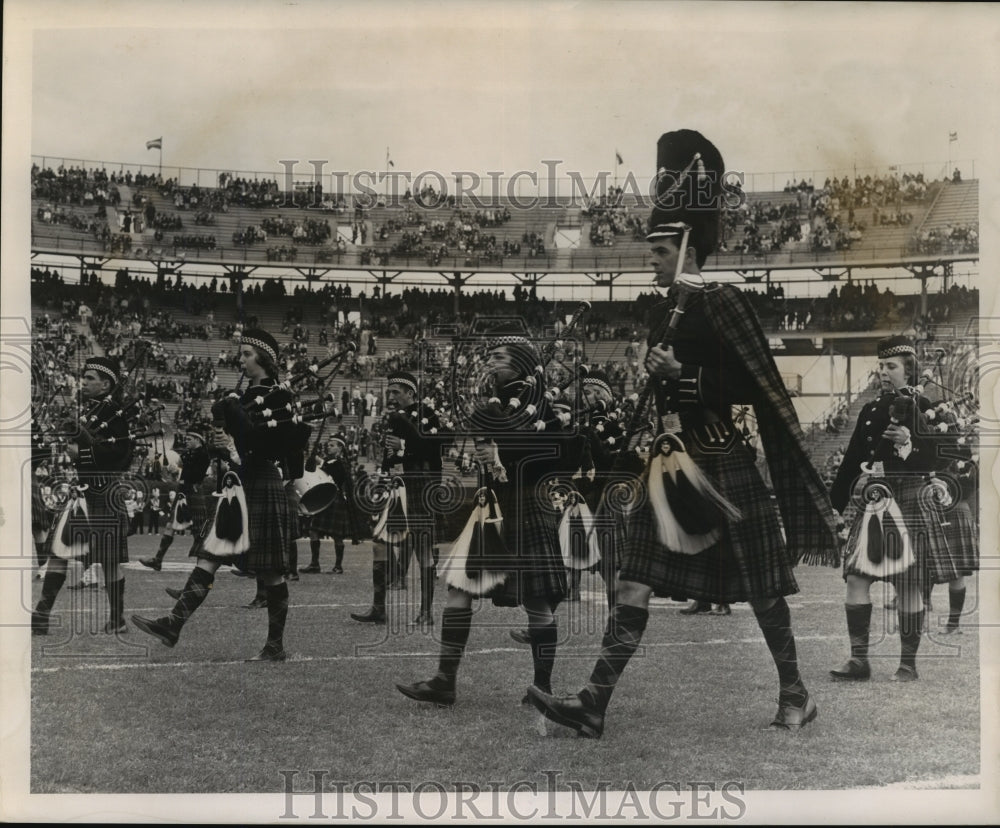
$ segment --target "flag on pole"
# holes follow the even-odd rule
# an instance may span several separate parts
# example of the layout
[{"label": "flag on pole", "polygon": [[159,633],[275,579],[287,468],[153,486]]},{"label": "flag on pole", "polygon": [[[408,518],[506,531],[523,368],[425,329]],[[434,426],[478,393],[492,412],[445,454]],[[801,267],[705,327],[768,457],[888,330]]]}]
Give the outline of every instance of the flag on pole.
[{"label": "flag on pole", "polygon": [[949,135],[949,142],[954,142],[958,140],[958,136],[957,132],[950,132]]},{"label": "flag on pole", "polygon": [[387,167],[394,167],[394,162],[391,160],[390,155],[389,149],[387,146],[386,157],[386,161]]},{"label": "flag on pole", "polygon": [[162,137],[145,142],[147,150],[154,149],[162,149]]},{"label": "flag on pole", "polygon": [[616,160],[618,165],[622,165],[623,163],[623,159],[619,152],[616,149]]}]

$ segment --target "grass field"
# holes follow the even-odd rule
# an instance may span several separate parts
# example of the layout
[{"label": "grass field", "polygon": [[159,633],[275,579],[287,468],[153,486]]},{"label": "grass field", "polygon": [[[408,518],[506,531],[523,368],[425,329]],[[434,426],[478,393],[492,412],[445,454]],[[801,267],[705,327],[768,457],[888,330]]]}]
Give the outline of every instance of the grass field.
[{"label": "grass field", "polygon": [[[326,574],[333,562],[332,543],[324,542],[321,573],[290,584],[291,604],[285,642],[292,659],[283,664],[243,663],[260,649],[266,635],[267,611],[244,609],[254,592],[253,582],[221,570],[208,598],[171,650],[135,629],[117,638],[96,633],[107,617],[103,590],[62,591],[55,610],[63,625],[32,641],[30,778],[32,793],[127,793],[280,792],[285,784],[280,770],[328,770],[328,780],[436,780],[450,789],[458,779],[509,785],[554,770],[589,791],[602,783],[644,790],[666,779],[737,780],[749,790],[837,789],[911,783],[926,787],[978,787],[980,768],[980,698],[977,587],[970,581],[964,636],[925,635],[918,660],[921,680],[907,685],[889,682],[898,660],[899,636],[885,633],[884,595],[874,589],[873,680],[862,684],[834,684],[826,674],[847,655],[842,581],[837,570],[799,567],[800,594],[789,598],[804,678],[819,706],[819,719],[798,735],[762,731],[776,710],[776,673],[749,607],[737,604],[731,617],[679,616],[677,603],[654,600],[642,654],[633,659],[613,699],[602,741],[579,740],[545,723],[534,710],[519,706],[532,672],[529,649],[511,641],[507,630],[525,624],[521,610],[479,607],[458,681],[458,703],[448,710],[406,700],[393,685],[432,676],[438,661],[434,634],[407,628],[420,593],[414,580],[407,591],[390,592],[390,625],[379,627],[352,622],[347,614],[370,604],[370,545],[348,546],[343,576]],[[558,610],[563,638],[553,679],[556,692],[576,691],[589,676],[606,615],[601,581],[587,574],[582,602]],[[131,537],[125,612],[159,616],[173,604],[162,588],[182,586],[190,565],[185,555],[191,538],[177,538],[161,574],[139,567],[137,559],[153,552],[157,537]],[[943,622],[948,593],[939,586],[932,626]],[[41,582],[30,581],[31,601],[37,600]],[[439,625],[443,590],[434,603]]]}]

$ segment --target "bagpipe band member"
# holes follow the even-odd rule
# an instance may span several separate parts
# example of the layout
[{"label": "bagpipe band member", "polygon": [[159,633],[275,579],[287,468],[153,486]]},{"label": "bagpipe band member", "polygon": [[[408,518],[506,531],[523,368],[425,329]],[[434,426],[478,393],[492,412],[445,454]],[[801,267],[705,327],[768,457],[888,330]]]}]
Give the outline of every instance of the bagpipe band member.
[{"label": "bagpipe band member", "polygon": [[[697,131],[681,130],[662,135],[657,146],[657,198],[650,216],[648,238],[657,286],[668,289],[667,301],[655,308],[645,364],[654,393],[659,432],[644,479],[649,497],[631,513],[617,584],[617,603],[605,629],[601,654],[583,691],[561,699],[529,688],[532,703],[548,717],[590,738],[600,738],[609,701],[647,626],[649,600],[654,593],[724,603],[749,602],[777,669],[780,688],[778,710],[770,729],[798,729],[816,718],[816,706],[806,690],[799,669],[786,596],[798,590],[793,571],[800,553],[832,563],[837,553],[835,521],[826,490],[806,454],[800,425],[751,304],[735,286],[702,282],[701,268],[718,243],[725,170],[719,149]],[[740,402],[754,405],[774,489],[773,499],[731,420],[731,406]]]},{"label": "bagpipe band member", "polygon": [[495,397],[477,409],[472,419],[474,429],[484,437],[476,443],[475,456],[481,468],[489,470],[475,496],[469,522],[440,568],[449,591],[440,626],[441,646],[438,672],[429,680],[397,687],[405,696],[446,706],[455,702],[457,674],[471,628],[473,598],[488,597],[499,606],[522,606],[527,612],[533,665],[533,686],[550,691],[558,634],[554,611],[567,592],[566,571],[559,542],[556,510],[541,483],[556,474],[570,475],[579,461],[576,439],[550,411],[541,382],[533,381],[541,372],[538,351],[522,333],[499,330],[488,343],[486,370],[493,380]]},{"label": "bagpipe band member", "polygon": [[[580,396],[584,412],[584,434],[586,441],[579,471],[573,480],[586,501],[594,518],[593,533],[599,541],[601,558],[598,570],[605,583],[609,611],[614,609],[617,571],[627,536],[627,515],[624,507],[633,499],[622,487],[631,488],[629,477],[641,473],[643,465],[636,452],[629,453],[625,444],[624,416],[616,400],[609,377],[602,371],[592,369],[581,380]],[[628,453],[631,462],[623,462],[622,452]]]},{"label": "bagpipe band member", "polygon": [[310,563],[300,571],[309,574],[321,573],[320,560],[321,539],[325,537],[333,538],[335,546],[335,561],[331,574],[343,574],[343,561],[345,550],[345,538],[349,537],[357,544],[362,533],[361,520],[354,503],[353,481],[345,442],[337,436],[327,442],[327,455],[319,466],[320,470],[330,477],[336,487],[336,498],[328,507],[308,518],[308,532],[311,556]]},{"label": "bagpipe band member", "polygon": [[193,543],[198,543],[207,517],[207,501],[204,489],[206,477],[211,463],[211,456],[204,437],[196,432],[187,432],[179,442],[175,439],[175,448],[179,450],[180,468],[179,484],[176,490],[170,490],[166,496],[167,512],[162,535],[157,551],[153,557],[140,559],[140,564],[157,572],[161,571],[163,560],[173,541],[176,534],[194,526]]},{"label": "bagpipe band member", "polygon": [[866,680],[870,678],[869,635],[872,611],[870,589],[874,580],[890,581],[896,590],[901,650],[900,664],[892,680],[911,681],[917,679],[916,660],[924,624],[923,585],[950,581],[957,574],[944,523],[962,518],[958,513],[939,509],[943,496],[950,503],[953,497],[944,478],[936,476],[950,463],[945,447],[955,441],[933,425],[930,401],[916,390],[918,371],[916,349],[912,341],[902,335],[880,340],[877,350],[881,395],[863,408],[831,490],[832,505],[843,514],[852,500],[857,510],[844,553],[843,571],[846,584],[845,610],[851,654],[848,662],[830,672],[836,680]]},{"label": "bagpipe band member", "polygon": [[[395,511],[388,504],[386,543],[376,540],[373,564],[373,604],[367,613],[350,615],[356,621],[381,623],[385,621],[385,600],[386,586],[404,589],[410,560],[415,557],[420,568],[420,608],[413,624],[420,626],[433,625],[432,608],[437,573],[433,554],[435,517],[427,502],[427,493],[442,480],[441,446],[444,439],[436,411],[419,398],[420,388],[416,377],[407,371],[395,371],[387,377],[383,472],[391,472],[402,482],[405,498],[397,498]],[[395,545],[390,540],[394,538],[401,539]]]},{"label": "bagpipe band member", "polygon": [[212,407],[216,423],[209,443],[214,453],[229,457],[230,469],[220,480],[214,521],[190,553],[197,561],[170,615],[154,619],[132,616],[135,625],[172,648],[177,642],[184,625],[209,594],[219,565],[238,563],[242,569],[254,572],[260,589],[267,595],[268,631],[264,649],[248,661],[284,661],[283,635],[288,611],[288,587],[284,577],[288,567],[289,543],[293,529],[293,518],[277,462],[286,461],[297,453],[301,465],[303,450],[294,419],[275,414],[290,409],[292,394],[278,383],[278,346],[272,335],[261,329],[246,329],[240,338],[239,363],[249,384],[240,397],[226,397]]},{"label": "bagpipe band member", "polygon": [[39,601],[32,615],[32,630],[35,635],[47,635],[51,610],[65,581],[68,561],[79,560],[85,568],[101,562],[109,603],[109,617],[104,633],[123,633],[128,630],[124,620],[124,576],[119,565],[128,561],[127,537],[129,528],[126,507],[116,496],[117,484],[132,462],[134,447],[128,414],[134,408],[119,396],[120,372],[117,360],[96,355],[85,360],[80,383],[80,396],[88,408],[76,425],[76,434],[66,450],[76,469],[79,483],[51,529],[48,545],[50,555]]}]

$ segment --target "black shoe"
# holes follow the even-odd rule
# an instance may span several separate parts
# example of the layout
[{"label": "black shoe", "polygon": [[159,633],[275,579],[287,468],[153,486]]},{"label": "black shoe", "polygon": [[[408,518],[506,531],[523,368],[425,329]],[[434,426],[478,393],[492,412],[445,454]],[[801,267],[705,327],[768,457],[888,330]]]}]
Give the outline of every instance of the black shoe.
[{"label": "black shoe", "polygon": [[268,605],[266,597],[256,596],[250,603],[245,606],[245,608],[254,609],[266,608]]},{"label": "black shoe", "polygon": [[943,634],[948,635],[959,635],[963,634],[963,632],[958,624],[953,625],[949,623],[942,631]]},{"label": "black shoe", "polygon": [[322,571],[318,564],[312,564],[312,563],[298,571],[302,574],[318,574]]},{"label": "black shoe", "polygon": [[176,600],[180,599],[183,593],[183,589],[177,589],[168,587],[164,590],[170,597]]},{"label": "black shoe", "polygon": [[727,616],[732,614],[731,608],[729,604],[718,604],[713,607],[710,614],[714,615],[723,616]]},{"label": "black shoe", "polygon": [[33,611],[31,617],[31,621],[32,635],[37,636],[41,636],[48,635],[49,621],[49,617],[48,613]]},{"label": "black shoe", "polygon": [[779,698],[779,706],[775,718],[768,727],[769,730],[799,730],[817,718],[818,711],[815,703],[807,693],[805,703],[800,707],[781,703]]},{"label": "black shoe", "polygon": [[419,627],[433,626],[434,622],[433,618],[430,612],[420,612],[417,617],[413,621],[413,625]]},{"label": "black shoe", "polygon": [[386,623],[386,612],[382,609],[378,609],[373,606],[364,614],[351,613],[350,616],[354,621],[382,624]]},{"label": "black shoe", "polygon": [[287,658],[287,653],[282,649],[278,649],[265,645],[261,652],[254,656],[245,660],[247,663],[254,662],[284,662]]},{"label": "black shoe", "polygon": [[162,564],[160,560],[156,558],[143,558],[139,560],[140,564],[157,572],[160,572],[162,568]]},{"label": "black shoe", "polygon": [[510,637],[517,643],[530,645],[531,642],[530,631],[526,629],[517,629],[515,630],[510,630],[509,633]]},{"label": "black shoe", "polygon": [[871,675],[870,665],[868,661],[855,658],[850,658],[844,665],[837,669],[830,671],[831,677],[837,680],[867,681]]},{"label": "black shoe", "polygon": [[679,610],[679,614],[689,615],[698,614],[708,614],[712,612],[712,606],[710,602],[702,601],[692,601],[688,606]]},{"label": "black shoe", "polygon": [[341,565],[335,565],[330,571],[331,574],[343,574],[344,571]]},{"label": "black shoe", "polygon": [[[533,707],[531,699],[528,693],[525,693],[520,702],[522,707]],[[548,695],[552,695],[551,688],[537,688],[542,692]]]},{"label": "black shoe", "polygon": [[456,695],[455,690],[436,686],[428,681],[422,681],[411,685],[396,684],[397,689],[404,695],[415,700],[435,703],[439,706],[450,706],[455,703]]},{"label": "black shoe", "polygon": [[179,639],[179,635],[169,624],[168,619],[164,618],[160,619],[149,619],[136,615],[132,615],[131,619],[133,623],[138,629],[159,639],[162,643],[168,647],[173,647]]},{"label": "black shoe", "polygon": [[602,735],[604,724],[604,714],[584,704],[579,695],[556,697],[532,685],[526,692],[530,701],[547,719],[574,730],[583,738],[599,739]]},{"label": "black shoe", "polygon": [[293,572],[288,575],[288,581],[299,581],[300,577],[298,572]]},{"label": "black shoe", "polygon": [[103,634],[121,634],[126,633],[129,631],[127,626],[123,620],[117,622],[110,620],[106,624],[103,629]]},{"label": "black shoe", "polygon": [[899,682],[910,682],[915,681],[919,678],[915,668],[904,665],[900,665],[895,674],[890,679],[890,681]]}]

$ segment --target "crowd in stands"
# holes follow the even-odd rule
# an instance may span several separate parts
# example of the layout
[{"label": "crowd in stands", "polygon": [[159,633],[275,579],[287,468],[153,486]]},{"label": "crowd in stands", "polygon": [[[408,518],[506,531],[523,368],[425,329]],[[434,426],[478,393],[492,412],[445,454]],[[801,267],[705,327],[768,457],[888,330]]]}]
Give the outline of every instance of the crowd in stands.
[{"label": "crowd in stands", "polygon": [[958,254],[978,251],[979,226],[977,222],[969,224],[948,224],[944,227],[922,230],[912,242],[912,248],[915,252],[923,254],[949,253]]}]

